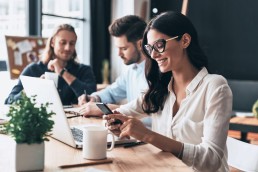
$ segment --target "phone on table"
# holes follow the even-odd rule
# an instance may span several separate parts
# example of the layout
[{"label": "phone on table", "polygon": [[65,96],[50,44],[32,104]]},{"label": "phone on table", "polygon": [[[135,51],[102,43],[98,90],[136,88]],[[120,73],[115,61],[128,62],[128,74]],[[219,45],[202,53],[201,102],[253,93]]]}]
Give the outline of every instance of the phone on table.
[{"label": "phone on table", "polygon": [[[97,107],[106,115],[110,114],[114,114],[113,113],[109,107],[104,103],[96,103]],[[116,119],[114,123],[113,121],[113,124],[122,124],[122,121],[118,119]]]}]

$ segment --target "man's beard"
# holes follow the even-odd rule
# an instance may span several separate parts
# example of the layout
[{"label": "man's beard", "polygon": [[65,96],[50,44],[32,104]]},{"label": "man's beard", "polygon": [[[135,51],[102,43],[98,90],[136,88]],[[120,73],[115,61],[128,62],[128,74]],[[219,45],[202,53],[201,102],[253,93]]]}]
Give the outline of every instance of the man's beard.
[{"label": "man's beard", "polygon": [[135,45],[135,51],[131,59],[127,61],[124,60],[127,58],[121,57],[124,61],[124,64],[129,65],[134,63],[138,63],[140,61],[141,57],[141,53],[137,48]]}]

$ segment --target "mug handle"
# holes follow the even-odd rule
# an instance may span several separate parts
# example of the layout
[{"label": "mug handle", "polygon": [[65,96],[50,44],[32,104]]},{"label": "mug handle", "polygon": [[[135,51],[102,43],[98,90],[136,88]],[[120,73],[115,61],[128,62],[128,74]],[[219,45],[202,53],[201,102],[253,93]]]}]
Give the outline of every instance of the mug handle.
[{"label": "mug handle", "polygon": [[112,142],[110,148],[107,149],[107,151],[111,151],[114,147],[115,143],[115,138],[113,133],[109,131],[109,132],[107,133],[112,135]]}]

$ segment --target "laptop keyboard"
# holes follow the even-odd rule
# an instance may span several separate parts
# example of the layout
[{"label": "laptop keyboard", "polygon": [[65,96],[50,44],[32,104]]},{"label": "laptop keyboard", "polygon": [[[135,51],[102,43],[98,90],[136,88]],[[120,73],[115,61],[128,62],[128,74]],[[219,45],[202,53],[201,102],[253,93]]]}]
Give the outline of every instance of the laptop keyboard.
[{"label": "laptop keyboard", "polygon": [[83,131],[77,128],[71,128],[71,131],[73,136],[76,141],[81,142],[83,141]]}]

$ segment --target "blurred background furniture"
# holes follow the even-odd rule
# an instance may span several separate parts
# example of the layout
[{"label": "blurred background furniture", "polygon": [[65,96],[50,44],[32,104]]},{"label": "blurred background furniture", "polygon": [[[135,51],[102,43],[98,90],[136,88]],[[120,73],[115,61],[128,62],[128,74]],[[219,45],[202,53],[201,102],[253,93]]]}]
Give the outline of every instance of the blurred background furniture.
[{"label": "blurred background furniture", "polygon": [[256,145],[249,144],[230,137],[227,138],[228,159],[228,163],[230,166],[242,171],[249,172],[257,172],[258,170],[258,146]]},{"label": "blurred background furniture", "polygon": [[236,80],[228,79],[228,83],[232,91],[233,95],[233,110],[236,111],[252,112],[252,107],[254,103],[258,98],[258,81],[254,81]]},{"label": "blurred background furniture", "polygon": [[[237,116],[238,112],[247,112],[248,115],[252,114],[252,107],[254,103],[258,98],[258,81],[254,81],[236,80],[228,79],[228,83],[232,91],[233,95],[233,108],[232,119],[230,120],[230,124],[229,129],[231,130],[240,131],[240,140],[247,142],[249,142],[249,140],[247,140],[247,136],[249,132],[254,133],[258,133],[258,119],[249,116],[247,117],[243,117],[245,116],[239,117]],[[243,114],[245,113],[240,113]]]},{"label": "blurred background furniture", "polygon": [[240,140],[245,142],[249,142],[251,141],[247,139],[248,133],[258,133],[258,119],[254,117],[232,117],[230,120],[229,130],[241,131],[240,132]]}]

